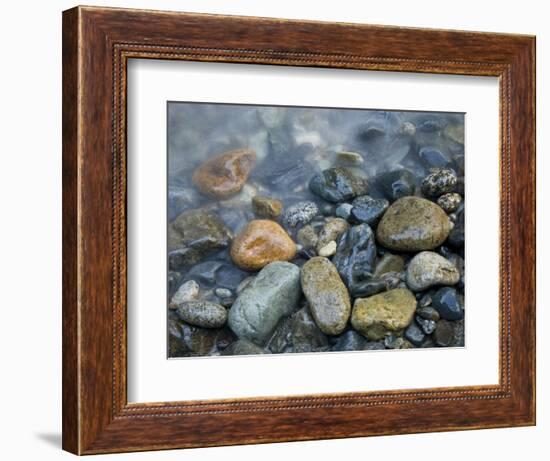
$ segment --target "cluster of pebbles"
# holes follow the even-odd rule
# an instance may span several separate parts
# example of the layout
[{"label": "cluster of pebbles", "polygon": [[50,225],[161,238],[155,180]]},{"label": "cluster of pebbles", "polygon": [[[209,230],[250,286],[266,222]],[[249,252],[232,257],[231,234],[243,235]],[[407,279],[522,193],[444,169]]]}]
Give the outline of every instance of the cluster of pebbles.
[{"label": "cluster of pebbles", "polygon": [[[280,118],[278,125],[257,127],[268,133],[262,154],[245,143],[215,154],[171,177],[169,192],[168,255],[169,265],[169,357],[420,348],[464,346],[464,167],[463,118],[450,114],[394,113],[363,111],[355,116],[366,118],[349,137],[352,141],[333,150],[315,140],[323,136],[294,113]],[[294,131],[288,128],[289,116],[294,123]]]}]

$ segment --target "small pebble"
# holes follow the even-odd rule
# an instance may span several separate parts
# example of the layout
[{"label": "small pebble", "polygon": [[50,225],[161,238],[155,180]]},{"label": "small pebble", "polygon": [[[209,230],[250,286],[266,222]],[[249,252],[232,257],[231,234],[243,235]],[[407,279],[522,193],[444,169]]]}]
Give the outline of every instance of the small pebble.
[{"label": "small pebble", "polygon": [[453,191],[457,184],[458,179],[455,171],[450,168],[433,168],[428,176],[426,176],[422,182],[421,188],[424,195],[428,197],[438,197],[442,195]]},{"label": "small pebble", "polygon": [[425,334],[428,335],[433,333],[436,327],[436,321],[423,318],[419,315],[418,314],[415,318],[416,322]]},{"label": "small pebble", "polygon": [[319,211],[317,206],[314,202],[310,201],[303,201],[295,204],[287,208],[282,217],[282,222],[288,227],[294,228],[300,225],[304,225],[308,223],[317,215]]},{"label": "small pebble", "polygon": [[220,298],[228,298],[232,297],[232,291],[226,288],[216,288],[214,291],[215,295],[219,297]]},{"label": "small pebble", "polygon": [[336,154],[337,162],[345,166],[353,166],[362,164],[364,161],[363,157],[359,154],[355,152],[341,151]]},{"label": "small pebble", "polygon": [[319,256],[328,257],[332,256],[336,253],[337,245],[335,241],[333,240],[319,250],[318,253]]},{"label": "small pebble", "polygon": [[194,300],[198,299],[199,293],[199,286],[197,282],[193,280],[189,280],[181,285],[173,296],[169,305],[170,309],[175,309],[185,302]]},{"label": "small pebble", "polygon": [[[442,209],[448,213],[452,213],[453,211],[457,210],[460,205],[462,201],[462,198],[460,194],[453,192],[444,194],[439,197],[437,203]],[[454,217],[453,221],[456,220],[456,214]]]},{"label": "small pebble", "polygon": [[351,211],[353,207],[351,204],[347,203],[342,203],[336,208],[335,213],[336,216],[346,220],[348,220],[351,214]]}]

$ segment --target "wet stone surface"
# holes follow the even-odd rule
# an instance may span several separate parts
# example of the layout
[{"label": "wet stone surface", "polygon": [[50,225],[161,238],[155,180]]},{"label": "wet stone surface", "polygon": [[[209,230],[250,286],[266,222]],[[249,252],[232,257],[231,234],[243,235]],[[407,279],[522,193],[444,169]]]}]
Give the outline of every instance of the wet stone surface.
[{"label": "wet stone surface", "polygon": [[283,107],[171,102],[168,106],[167,275],[168,357],[190,357],[301,353],[322,353],[439,347],[463,347],[465,343],[465,227],[464,166],[464,114]]}]

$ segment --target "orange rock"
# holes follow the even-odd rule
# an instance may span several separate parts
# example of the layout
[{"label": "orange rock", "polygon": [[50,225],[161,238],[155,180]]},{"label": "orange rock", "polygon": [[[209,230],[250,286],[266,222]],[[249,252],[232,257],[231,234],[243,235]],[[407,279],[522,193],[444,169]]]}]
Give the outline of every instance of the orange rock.
[{"label": "orange rock", "polygon": [[286,232],[278,223],[268,220],[253,220],[235,237],[232,243],[230,253],[232,259],[236,265],[245,270],[258,270],[270,263],[276,261],[288,261],[295,257],[296,251],[296,245]]},{"label": "orange rock", "polygon": [[194,184],[200,192],[213,198],[226,198],[240,191],[246,182],[256,160],[256,155],[255,151],[248,149],[238,149],[226,152],[208,160],[198,167],[195,171],[192,179]]}]

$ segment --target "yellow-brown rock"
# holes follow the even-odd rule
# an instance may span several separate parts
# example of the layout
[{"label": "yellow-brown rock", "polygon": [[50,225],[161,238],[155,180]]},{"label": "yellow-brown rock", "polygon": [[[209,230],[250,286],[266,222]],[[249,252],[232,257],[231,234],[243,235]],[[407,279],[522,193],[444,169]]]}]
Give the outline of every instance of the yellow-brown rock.
[{"label": "yellow-brown rock", "polygon": [[208,160],[198,167],[195,171],[192,179],[194,184],[201,193],[213,198],[223,199],[231,196],[241,190],[246,182],[256,160],[256,154],[253,150],[247,149],[239,149],[226,152]]},{"label": "yellow-brown rock", "polygon": [[230,253],[232,259],[235,264],[241,268],[247,270],[258,270],[270,263],[276,261],[288,261],[295,257],[296,251],[296,245],[286,232],[278,223],[268,220],[253,220],[235,237],[232,243]]}]

